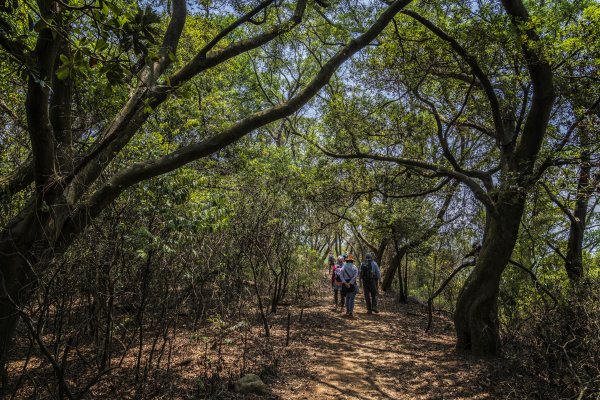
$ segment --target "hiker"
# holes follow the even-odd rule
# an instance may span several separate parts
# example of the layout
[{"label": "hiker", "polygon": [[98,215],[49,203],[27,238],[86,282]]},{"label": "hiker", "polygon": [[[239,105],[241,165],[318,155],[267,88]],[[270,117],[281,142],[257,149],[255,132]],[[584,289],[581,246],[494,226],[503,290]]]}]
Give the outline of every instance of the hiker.
[{"label": "hiker", "polygon": [[344,266],[340,272],[340,276],[343,282],[342,291],[342,295],[346,294],[345,295],[346,299],[346,316],[351,318],[353,317],[353,313],[355,298],[357,291],[357,279],[359,274],[358,270],[354,264],[354,257],[350,254],[345,257],[345,262]]},{"label": "hiker", "polygon": [[334,307],[333,311],[337,311],[338,301],[338,295],[340,298],[341,303],[340,306],[342,310],[344,306],[344,297],[341,293],[343,284],[342,280],[340,276],[340,272],[343,266],[343,258],[341,265],[339,261],[341,257],[338,257],[338,261],[330,266],[331,270],[331,280],[332,288],[334,292]]},{"label": "hiker", "polygon": [[381,278],[381,273],[376,261],[374,261],[371,253],[367,253],[365,257],[365,261],[361,264],[360,275],[364,292],[367,308],[367,313],[370,314],[379,312],[377,307],[378,285]]},{"label": "hiker", "polygon": [[336,261],[334,256],[332,255],[334,254],[329,254],[328,259],[328,267],[330,272],[332,268]]},{"label": "hiker", "polygon": [[[345,293],[342,289],[343,285],[341,278],[339,280],[340,308],[339,312],[342,312],[345,306]],[[344,265],[345,256],[338,256],[337,261],[337,266],[336,271],[338,276],[339,276]]]}]

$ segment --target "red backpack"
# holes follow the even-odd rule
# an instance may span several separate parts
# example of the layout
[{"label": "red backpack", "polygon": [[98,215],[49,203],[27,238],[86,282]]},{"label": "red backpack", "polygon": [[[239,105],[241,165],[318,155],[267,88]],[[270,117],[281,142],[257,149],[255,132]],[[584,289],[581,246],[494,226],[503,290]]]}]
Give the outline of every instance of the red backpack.
[{"label": "red backpack", "polygon": [[340,271],[342,267],[336,264],[333,266],[332,275],[332,284],[336,286],[342,286],[343,283],[341,278],[340,275]]}]

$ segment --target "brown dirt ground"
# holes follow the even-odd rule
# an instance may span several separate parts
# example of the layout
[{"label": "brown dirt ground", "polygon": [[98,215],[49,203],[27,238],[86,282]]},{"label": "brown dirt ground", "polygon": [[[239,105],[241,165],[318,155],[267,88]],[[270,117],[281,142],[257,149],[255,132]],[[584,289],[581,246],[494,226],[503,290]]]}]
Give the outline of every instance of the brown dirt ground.
[{"label": "brown dirt ground", "polygon": [[[121,366],[94,387],[88,397],[96,399],[269,399],[293,400],[344,399],[515,399],[534,398],[547,399],[556,397],[522,395],[523,381],[507,359],[481,360],[456,352],[451,321],[440,315],[435,316],[432,331],[424,333],[427,319],[423,305],[399,305],[392,295],[380,296],[380,314],[367,316],[362,293],[357,296],[354,319],[347,319],[333,309],[328,290],[325,297],[308,300],[301,306],[282,307],[277,314],[269,316],[272,337],[265,338],[258,320],[251,324],[245,341],[240,334],[227,333],[219,353],[211,342],[203,342],[202,337],[216,337],[211,329],[192,331],[184,326],[172,340],[172,348],[169,352],[170,367],[164,370],[165,356],[159,369],[154,371],[141,392],[135,388],[134,375],[135,357],[133,353],[126,356]],[[51,399],[52,371],[42,365],[41,355],[37,355],[30,360],[28,377],[15,399]],[[249,371],[263,376],[271,391],[268,396],[242,396],[232,392],[233,380]],[[290,344],[285,347],[287,315],[291,315]],[[23,360],[15,360],[9,367],[14,372],[21,371]],[[198,389],[199,379],[205,385],[213,385],[214,390],[203,392]],[[81,382],[69,381],[78,388],[87,378],[80,376]],[[74,363],[68,372],[75,377],[77,367]],[[207,381],[211,373],[217,379]]]},{"label": "brown dirt ground", "polygon": [[392,296],[381,297],[380,304],[381,313],[377,315],[367,315],[362,294],[358,294],[354,319],[345,319],[342,313],[334,312],[331,305],[325,305],[328,299],[304,311],[304,322],[298,327],[301,331],[294,339],[293,348],[300,350],[294,353],[300,357],[289,357],[280,380],[271,384],[274,397],[284,399],[478,399],[506,398],[505,389],[496,388],[492,383],[498,361],[481,360],[457,353],[454,348],[454,339],[449,320],[437,316],[432,332],[425,334],[426,314],[421,305],[397,305]]}]

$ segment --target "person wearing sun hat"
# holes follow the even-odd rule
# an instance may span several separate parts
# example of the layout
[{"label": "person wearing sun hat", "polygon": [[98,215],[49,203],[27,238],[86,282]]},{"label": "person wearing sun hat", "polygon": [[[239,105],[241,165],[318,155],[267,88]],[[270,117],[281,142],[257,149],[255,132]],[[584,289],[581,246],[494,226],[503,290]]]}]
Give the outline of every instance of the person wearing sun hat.
[{"label": "person wearing sun hat", "polygon": [[353,312],[357,290],[357,279],[359,275],[358,269],[354,264],[354,258],[351,253],[345,257],[345,264],[340,272],[340,276],[343,283],[342,290],[345,295],[346,299],[346,316],[352,318],[353,316]]}]

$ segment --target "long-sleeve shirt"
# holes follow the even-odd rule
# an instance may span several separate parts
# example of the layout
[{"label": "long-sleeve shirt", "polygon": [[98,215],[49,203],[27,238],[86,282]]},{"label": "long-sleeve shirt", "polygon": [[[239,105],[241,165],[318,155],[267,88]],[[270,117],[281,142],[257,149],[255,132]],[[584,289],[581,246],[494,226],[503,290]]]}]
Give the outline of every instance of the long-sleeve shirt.
[{"label": "long-sleeve shirt", "polygon": [[357,267],[352,264],[354,263],[346,262],[340,273],[340,275],[343,281],[351,284],[355,284],[358,277],[358,271]]},{"label": "long-sleeve shirt", "polygon": [[[379,267],[376,261],[372,260],[368,261],[366,261],[361,264],[361,270],[370,263],[371,265],[371,274],[369,278],[367,278],[368,281],[375,280],[373,281],[377,282],[381,280],[381,272]],[[365,279],[362,275],[362,271],[361,274],[361,280],[365,281]]]},{"label": "long-sleeve shirt", "polygon": [[376,261],[372,260],[374,261],[371,261],[371,265],[373,274],[375,274],[376,278],[376,282],[377,281],[381,280],[381,272],[379,267]]}]

